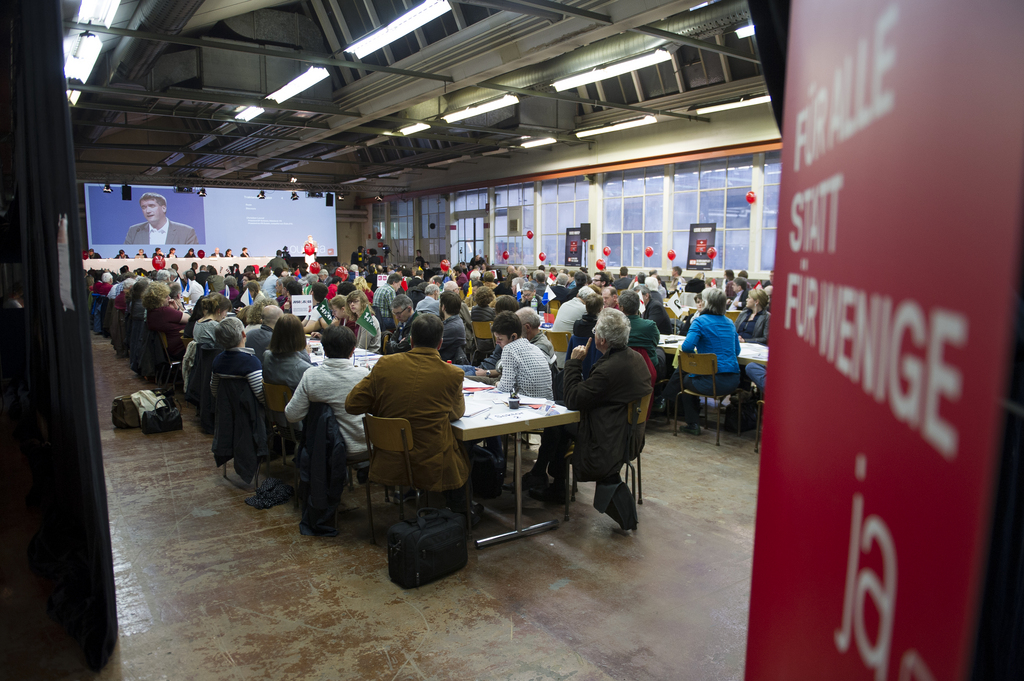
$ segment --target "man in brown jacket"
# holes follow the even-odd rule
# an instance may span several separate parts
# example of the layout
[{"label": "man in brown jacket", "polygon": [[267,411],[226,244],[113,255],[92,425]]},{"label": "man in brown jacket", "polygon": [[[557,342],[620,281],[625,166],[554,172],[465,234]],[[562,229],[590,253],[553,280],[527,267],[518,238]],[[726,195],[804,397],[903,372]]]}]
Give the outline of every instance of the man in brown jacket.
[{"label": "man in brown jacket", "polygon": [[[413,481],[415,488],[444,492],[449,508],[454,511],[466,513],[466,484],[469,473],[468,461],[452,432],[450,423],[461,418],[466,410],[461,388],[465,371],[441,361],[438,349],[442,343],[443,325],[438,316],[426,314],[416,317],[411,328],[412,349],[408,352],[381,357],[370,373],[353,388],[346,399],[345,408],[349,414],[370,414],[383,418],[405,418],[411,423],[413,444],[410,453]],[[390,452],[377,449],[368,474],[371,481],[392,486],[410,486],[401,452]]]}]

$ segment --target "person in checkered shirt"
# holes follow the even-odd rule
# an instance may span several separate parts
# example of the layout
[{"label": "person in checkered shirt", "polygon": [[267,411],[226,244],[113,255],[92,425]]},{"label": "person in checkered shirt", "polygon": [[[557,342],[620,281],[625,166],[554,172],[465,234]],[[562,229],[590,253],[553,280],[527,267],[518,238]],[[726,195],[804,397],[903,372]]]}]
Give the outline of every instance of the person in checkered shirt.
[{"label": "person in checkered shirt", "polygon": [[501,366],[501,377],[497,385],[499,391],[535,398],[553,399],[551,367],[544,353],[523,336],[521,319],[513,312],[502,312],[496,316],[491,329],[496,345],[502,347]]}]

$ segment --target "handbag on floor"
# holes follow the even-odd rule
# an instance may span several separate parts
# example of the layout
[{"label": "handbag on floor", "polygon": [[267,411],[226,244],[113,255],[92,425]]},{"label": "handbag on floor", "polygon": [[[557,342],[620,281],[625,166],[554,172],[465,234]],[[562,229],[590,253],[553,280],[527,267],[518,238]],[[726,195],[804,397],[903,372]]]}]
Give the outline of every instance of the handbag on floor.
[{"label": "handbag on floor", "polygon": [[131,395],[123,395],[114,398],[111,410],[111,416],[113,425],[117,428],[136,428],[140,427],[140,417]]},{"label": "handbag on floor", "polygon": [[139,407],[140,415],[140,425],[143,433],[148,435],[157,433],[170,432],[183,429],[182,418],[180,412],[173,398],[165,394],[148,391],[140,391],[132,395],[133,402]]},{"label": "handbag on floor", "polygon": [[401,521],[389,528],[387,536],[389,574],[391,580],[403,588],[418,587],[464,567],[468,561],[465,516],[446,509],[423,508],[419,511],[415,519]]}]

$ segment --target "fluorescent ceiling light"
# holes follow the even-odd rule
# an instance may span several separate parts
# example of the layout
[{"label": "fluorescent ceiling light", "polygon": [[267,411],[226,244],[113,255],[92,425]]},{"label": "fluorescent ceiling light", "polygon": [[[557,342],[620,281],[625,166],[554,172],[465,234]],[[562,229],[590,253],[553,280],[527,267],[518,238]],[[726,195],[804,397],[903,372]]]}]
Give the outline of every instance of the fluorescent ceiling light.
[{"label": "fluorescent ceiling light", "polygon": [[506,96],[491,101],[443,116],[443,118],[446,122],[450,123],[468,118],[508,106],[518,104],[519,100],[515,95],[504,95]]},{"label": "fluorescent ceiling light", "polygon": [[389,24],[373,32],[345,48],[345,52],[353,53],[359,60],[423,26],[430,21],[451,10],[448,0],[428,0],[413,8],[397,18]]},{"label": "fluorescent ceiling light", "polygon": [[604,127],[581,131],[576,133],[577,138],[581,138],[618,131],[640,126],[651,124],[657,122],[653,115],[649,115],[641,118],[624,121],[619,123]]},{"label": "fluorescent ceiling light", "polygon": [[772,102],[770,96],[767,95],[742,101],[699,108],[695,111],[699,115],[756,105],[763,104]]},{"label": "fluorescent ceiling light", "polygon": [[82,0],[78,16],[78,23],[90,23],[101,24],[106,28],[110,27],[119,6],[121,0]]},{"label": "fluorescent ceiling light", "polygon": [[295,96],[313,86],[329,76],[329,72],[326,68],[318,67],[310,67],[306,72],[291,81],[280,89],[268,95],[266,98],[280,103]]},{"label": "fluorescent ceiling light", "polygon": [[64,71],[67,79],[76,79],[84,83],[89,77],[102,48],[102,41],[96,36],[90,33],[83,33],[77,39],[66,61]]},{"label": "fluorescent ceiling light", "polygon": [[499,149],[490,151],[482,153],[481,156],[487,157],[488,156],[492,156],[509,153],[509,148],[501,148]]},{"label": "fluorescent ceiling light", "polygon": [[185,154],[178,152],[171,154],[167,157],[161,161],[161,165],[166,166],[172,165],[183,158]]},{"label": "fluorescent ceiling light", "polygon": [[468,160],[471,158],[469,155],[465,155],[449,159],[428,164],[427,168],[428,167],[438,167],[455,163]]},{"label": "fluorescent ceiling light", "polygon": [[709,5],[711,3],[707,2],[702,3],[694,6],[689,9],[689,11],[694,11],[705,7]]},{"label": "fluorescent ceiling light", "polygon": [[249,121],[265,111],[262,107],[251,106],[246,108],[235,116],[236,120]]},{"label": "fluorescent ceiling light", "polygon": [[542,146],[555,143],[558,141],[554,138],[544,138],[542,139],[532,140],[528,142],[523,143],[521,146],[525,148],[529,148]]},{"label": "fluorescent ceiling light", "polygon": [[252,180],[258,180],[266,178],[271,176],[274,173],[268,172],[264,172],[253,177]]},{"label": "fluorescent ceiling light", "polygon": [[554,82],[553,86],[558,91],[572,89],[585,84],[592,83],[670,60],[671,56],[667,50],[657,50],[652,53],[597,69]]},{"label": "fluorescent ceiling light", "polygon": [[73,105],[77,104],[77,102],[81,94],[81,92],[77,90],[67,90],[66,93],[69,102]]},{"label": "fluorescent ceiling light", "polygon": [[737,37],[742,38],[746,38],[754,35],[755,31],[755,27],[752,23],[751,25],[744,26],[736,30]]},{"label": "fluorescent ceiling light", "polygon": [[366,181],[368,179],[365,177],[362,177],[358,178],[341,182],[340,184],[352,184]]},{"label": "fluorescent ceiling light", "polygon": [[422,131],[430,128],[430,125],[425,123],[415,123],[415,124],[399,129],[398,132],[404,135],[407,135]]}]

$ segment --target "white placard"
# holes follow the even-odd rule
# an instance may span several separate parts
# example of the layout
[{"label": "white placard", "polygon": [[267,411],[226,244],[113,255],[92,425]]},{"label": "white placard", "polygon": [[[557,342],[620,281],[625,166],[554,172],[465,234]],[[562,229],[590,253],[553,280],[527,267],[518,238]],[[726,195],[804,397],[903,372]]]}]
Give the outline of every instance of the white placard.
[{"label": "white placard", "polygon": [[388,276],[390,276],[386,274],[377,274],[377,287],[379,288],[386,285]]},{"label": "white placard", "polygon": [[298,317],[305,317],[311,314],[313,307],[313,297],[310,295],[293,295],[291,298],[291,314],[292,314]]}]

